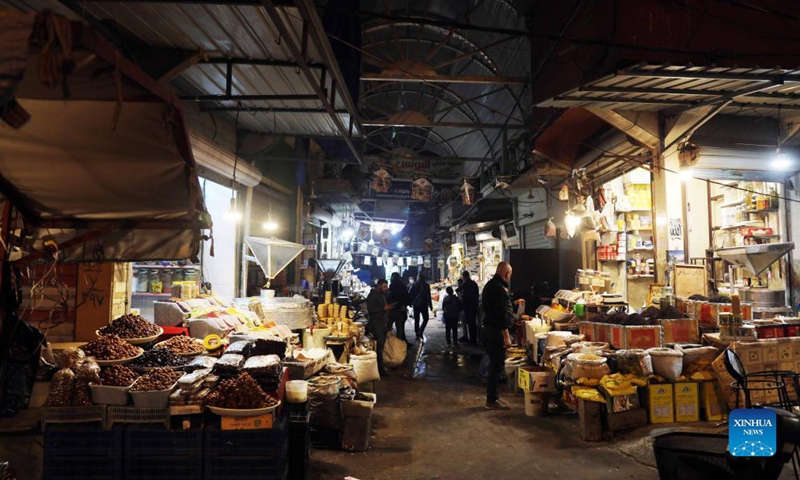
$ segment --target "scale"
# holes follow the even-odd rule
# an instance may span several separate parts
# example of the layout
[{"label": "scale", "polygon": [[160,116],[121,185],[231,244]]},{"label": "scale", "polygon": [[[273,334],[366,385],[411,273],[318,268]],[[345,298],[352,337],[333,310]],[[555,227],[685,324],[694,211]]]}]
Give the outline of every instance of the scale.
[{"label": "scale", "polygon": [[244,238],[244,243],[246,247],[244,258],[249,261],[253,261],[259,265],[267,278],[266,284],[264,288],[268,288],[272,279],[273,279],[292,261],[304,251],[306,246],[274,238],[254,237],[249,236]]},{"label": "scale", "polygon": [[[739,289],[742,301],[753,304],[754,310],[758,308],[768,311],[764,313],[781,313],[786,309],[785,290],[772,290],[767,287],[760,286],[761,282],[759,275],[795,247],[793,242],[741,246],[716,249],[715,254],[722,259],[751,272],[755,275],[758,281],[758,285],[744,287]],[[731,266],[729,273],[731,285],[735,285],[734,271]]]}]

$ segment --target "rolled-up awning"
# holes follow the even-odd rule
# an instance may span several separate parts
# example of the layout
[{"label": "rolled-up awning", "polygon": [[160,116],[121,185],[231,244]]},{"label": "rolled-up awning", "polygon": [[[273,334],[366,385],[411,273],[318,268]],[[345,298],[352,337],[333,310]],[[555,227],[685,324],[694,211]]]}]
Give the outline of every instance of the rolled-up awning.
[{"label": "rolled-up awning", "polygon": [[[62,261],[104,261],[166,260],[191,258],[198,253],[201,229],[209,226],[190,146],[177,100],[92,30],[49,13],[21,14],[0,12],[0,32],[14,32],[0,37],[0,78],[15,78],[13,82],[0,83],[0,192],[16,207],[28,227],[18,242],[23,247],[20,255],[24,258],[58,250]],[[45,57],[42,53],[41,41],[52,43]],[[71,35],[52,33],[70,31]]]}]

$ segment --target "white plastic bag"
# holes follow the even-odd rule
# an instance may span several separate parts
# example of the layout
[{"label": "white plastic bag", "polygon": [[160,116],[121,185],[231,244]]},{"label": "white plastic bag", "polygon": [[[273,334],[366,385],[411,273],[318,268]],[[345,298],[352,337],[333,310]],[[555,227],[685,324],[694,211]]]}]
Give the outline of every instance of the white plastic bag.
[{"label": "white plastic bag", "polygon": [[557,230],[552,218],[549,218],[545,228],[545,237],[554,238],[557,236]]},{"label": "white plastic bag", "polygon": [[395,334],[391,332],[387,334],[386,342],[384,348],[384,363],[386,367],[393,368],[400,366],[405,360],[407,353],[408,344],[404,341],[399,339]]},{"label": "white plastic bag", "polygon": [[359,384],[377,380],[380,380],[380,376],[378,367],[377,354],[373,351],[371,351],[361,355],[350,354],[350,359],[353,366]]}]

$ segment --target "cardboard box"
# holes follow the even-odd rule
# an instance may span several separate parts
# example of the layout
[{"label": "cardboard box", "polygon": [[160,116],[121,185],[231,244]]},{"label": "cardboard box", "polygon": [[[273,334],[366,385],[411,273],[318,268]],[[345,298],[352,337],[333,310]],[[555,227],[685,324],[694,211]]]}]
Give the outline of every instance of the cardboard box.
[{"label": "cardboard box", "polygon": [[368,418],[372,416],[373,409],[377,401],[377,397],[376,394],[368,393],[362,393],[370,399],[368,401],[356,400],[341,400],[341,408],[343,417]]},{"label": "cardboard box", "polygon": [[548,368],[535,366],[520,367],[517,371],[517,380],[519,388],[525,391],[536,393],[551,393],[556,391],[555,384],[555,373]]},{"label": "cardboard box", "polygon": [[678,343],[690,343],[695,344],[700,342],[699,327],[697,319],[666,319],[658,321],[663,329],[663,341],[665,344]]},{"label": "cardboard box", "polygon": [[274,422],[274,413],[269,413],[257,416],[236,418],[234,417],[221,417],[221,430],[249,430],[272,429]]},{"label": "cardboard box", "polygon": [[651,424],[674,423],[674,400],[673,395],[674,389],[672,384],[652,384],[645,387],[647,402],[647,408],[649,420]]},{"label": "cardboard box", "polygon": [[614,348],[621,349],[645,349],[658,347],[662,347],[662,328],[660,325],[652,326],[633,326],[611,325],[611,343]]},{"label": "cardboard box", "polygon": [[696,422],[700,420],[699,411],[699,392],[698,383],[692,382],[680,382],[674,384],[674,392],[675,422]]},{"label": "cardboard box", "polygon": [[345,417],[341,441],[342,449],[348,451],[353,451],[364,452],[368,450],[371,433],[371,417]]},{"label": "cardboard box", "polygon": [[717,382],[711,381],[700,383],[700,395],[701,409],[703,413],[703,419],[707,421],[719,421],[725,419],[728,409],[726,404],[723,399],[722,393],[720,387]]}]

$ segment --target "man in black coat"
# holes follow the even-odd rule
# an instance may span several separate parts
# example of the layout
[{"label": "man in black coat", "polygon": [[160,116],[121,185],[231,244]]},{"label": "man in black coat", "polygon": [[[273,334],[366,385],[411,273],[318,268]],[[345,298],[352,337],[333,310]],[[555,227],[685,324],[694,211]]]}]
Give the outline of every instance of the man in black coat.
[{"label": "man in black coat", "polygon": [[389,312],[389,331],[391,331],[392,326],[396,326],[397,332],[397,338],[407,342],[406,334],[404,329],[408,314],[407,307],[412,305],[412,300],[407,288],[403,282],[398,272],[393,272],[391,278],[387,302],[395,305],[394,309]]},{"label": "man in black coat", "polygon": [[490,362],[487,383],[487,398],[485,408],[489,410],[508,410],[509,406],[499,398],[498,387],[499,380],[504,369],[505,359],[505,352],[511,345],[509,330],[513,324],[513,308],[509,291],[509,284],[512,273],[512,268],[507,262],[501,262],[497,267],[495,275],[485,284],[482,296],[482,307],[484,315],[483,328],[483,342]]},{"label": "man in black coat", "polygon": [[479,304],[479,289],[477,283],[472,280],[468,271],[463,271],[462,276],[463,283],[460,294],[465,323],[467,327],[468,336],[468,340],[471,345],[477,345],[478,338],[477,325],[477,316]]},{"label": "man in black coat", "polygon": [[[433,308],[430,285],[428,284],[424,275],[420,274],[418,277],[418,281],[414,283],[409,292],[412,300],[415,324],[415,331],[418,340],[424,340],[424,332],[429,320],[429,316],[430,312]],[[420,317],[422,315],[423,322],[420,326]]]}]

